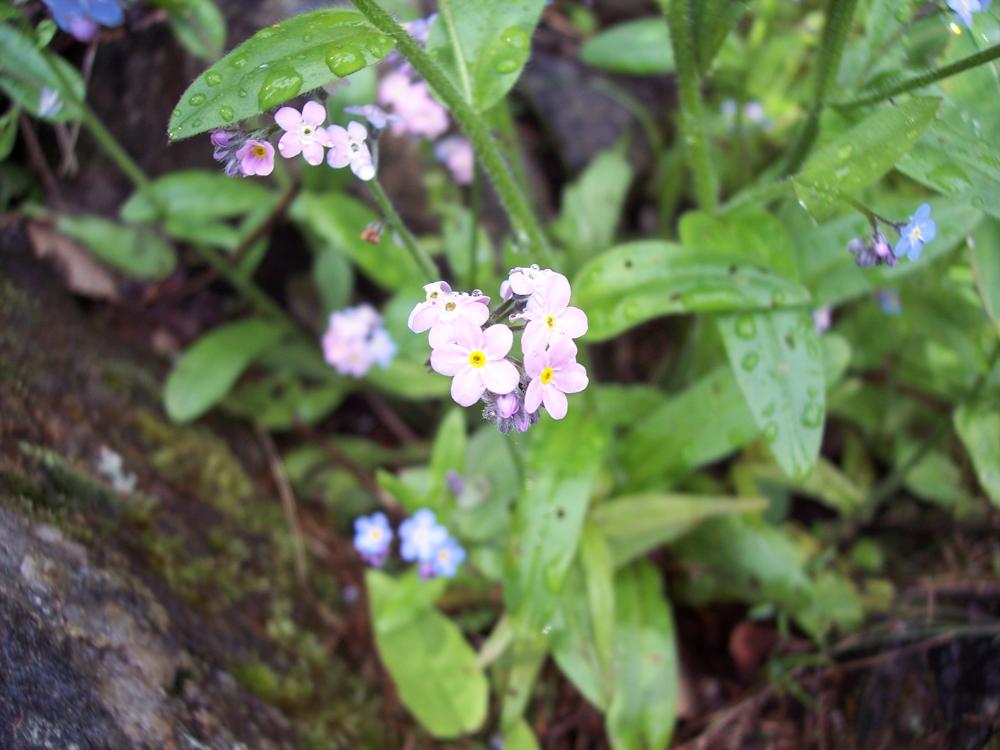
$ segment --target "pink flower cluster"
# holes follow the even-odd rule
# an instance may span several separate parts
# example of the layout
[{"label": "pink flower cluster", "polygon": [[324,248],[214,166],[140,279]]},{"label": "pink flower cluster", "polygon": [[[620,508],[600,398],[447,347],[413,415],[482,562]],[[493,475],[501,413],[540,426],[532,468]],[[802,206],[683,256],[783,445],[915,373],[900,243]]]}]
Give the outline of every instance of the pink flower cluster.
[{"label": "pink flower cluster", "polygon": [[397,347],[384,327],[382,318],[372,306],[364,304],[331,313],[328,328],[322,339],[324,358],[338,373],[358,378],[362,377],[376,364],[383,368],[388,367],[397,352]]},{"label": "pink flower cluster", "polygon": [[[587,316],[580,308],[569,306],[571,287],[566,277],[552,270],[533,267],[513,269],[501,287],[502,304],[491,314],[489,308],[490,299],[477,291],[472,293],[454,292],[444,280],[425,285],[426,300],[415,306],[407,322],[414,333],[429,331],[431,367],[438,373],[452,377],[451,396],[460,406],[470,406],[481,400],[485,404],[484,417],[496,423],[503,433],[513,429],[525,432],[538,418],[541,405],[554,419],[562,419],[569,409],[566,394],[581,392],[589,383],[585,368],[576,362],[577,348],[573,340],[587,332]],[[515,330],[521,331],[522,361],[510,357]]]},{"label": "pink flower cluster", "polygon": [[[324,127],[327,113],[326,108],[317,101],[308,101],[300,111],[290,107],[282,107],[275,114],[275,122],[284,131],[278,142],[278,151],[283,158],[290,159],[301,155],[308,164],[316,167],[325,160],[331,168],[349,167],[358,178],[366,181],[375,178],[376,170],[371,151],[366,142],[369,133],[361,123],[351,121],[346,128],[333,124]],[[249,133],[231,130],[216,130],[211,135],[215,160],[224,163],[227,174],[249,176],[256,175],[267,176],[273,171],[275,149],[267,139],[268,131]]]}]

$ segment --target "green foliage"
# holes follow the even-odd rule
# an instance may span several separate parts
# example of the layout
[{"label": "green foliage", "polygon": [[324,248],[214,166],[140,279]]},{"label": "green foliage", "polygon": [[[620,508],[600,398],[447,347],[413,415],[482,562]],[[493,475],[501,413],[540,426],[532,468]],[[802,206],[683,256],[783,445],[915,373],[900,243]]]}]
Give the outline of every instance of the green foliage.
[{"label": "green foliage", "polygon": [[[84,83],[77,70],[62,58],[40,48],[33,39],[6,24],[0,24],[0,89],[15,103],[35,116],[56,122],[79,120],[81,113],[75,102],[83,98]],[[59,94],[59,106],[45,114],[39,113],[44,88]]]},{"label": "green foliage", "polygon": [[424,582],[414,573],[395,579],[377,571],[369,571],[366,576],[366,586],[369,593],[371,617],[380,656],[396,685],[403,703],[432,735],[439,738],[452,738],[478,729],[486,718],[488,690],[485,674],[476,665],[476,655],[464,638],[459,628],[434,608],[434,601],[441,592],[443,580]]},{"label": "green foliage", "polygon": [[167,219],[171,218],[198,225],[211,220],[235,217],[244,214],[269,201],[272,191],[260,183],[247,180],[235,180],[215,171],[199,170],[179,170],[167,174],[153,182],[151,195],[145,191],[137,191],[121,206],[120,215],[125,222],[152,222],[160,218]]},{"label": "green foliage", "polygon": [[96,216],[59,216],[57,227],[60,232],[82,243],[99,259],[137,279],[148,280],[158,280],[170,275],[176,266],[176,256],[172,247],[158,235],[155,229],[143,226],[116,223]]},{"label": "green foliage", "polygon": [[173,31],[183,46],[194,56],[207,62],[212,62],[222,54],[226,39],[226,30],[225,19],[213,0],[154,0],[155,4],[165,9]]},{"label": "green foliage", "polygon": [[972,460],[981,486],[994,504],[1000,504],[1000,417],[995,408],[995,403],[976,403],[970,402],[959,405],[954,414],[955,427]]},{"label": "green foliage", "polygon": [[489,0],[442,0],[427,46],[428,53],[444,70],[469,104],[478,112],[485,112],[495,105],[514,85],[528,59],[531,49],[531,38],[539,21],[544,4],[543,0],[510,0],[500,3]]},{"label": "green foliage", "polygon": [[217,128],[224,128],[282,104],[290,99],[353,73],[380,60],[391,52],[394,46],[392,40],[372,27],[359,12],[343,9],[326,9],[300,15],[259,31],[204,72],[188,87],[171,115],[168,132],[171,139],[185,138]]},{"label": "green foliage", "polygon": [[601,32],[585,42],[580,51],[581,60],[590,66],[616,73],[636,75],[656,75],[674,72],[674,59],[666,21],[661,18],[645,18],[619,24]]},{"label": "green foliage", "polygon": [[173,421],[184,422],[198,418],[226,395],[246,368],[258,357],[283,338],[289,331],[282,325],[258,318],[250,318],[217,328],[199,339],[182,354],[168,377],[164,391],[164,400],[167,413]]}]

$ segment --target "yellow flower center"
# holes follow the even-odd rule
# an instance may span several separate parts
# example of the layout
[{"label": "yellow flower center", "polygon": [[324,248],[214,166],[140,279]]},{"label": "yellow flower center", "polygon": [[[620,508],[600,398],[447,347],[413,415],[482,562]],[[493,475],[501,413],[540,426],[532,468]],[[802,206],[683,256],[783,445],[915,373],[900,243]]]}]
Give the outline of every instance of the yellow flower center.
[{"label": "yellow flower center", "polygon": [[445,549],[441,549],[438,553],[438,557],[440,561],[445,562],[449,560],[450,555],[449,550]]},{"label": "yellow flower center", "polygon": [[540,375],[540,380],[542,384],[548,384],[552,381],[554,374],[552,367],[547,367],[543,369]]},{"label": "yellow flower center", "polygon": [[457,308],[457,304],[453,301],[448,301],[444,306],[445,310],[449,312],[453,312]]},{"label": "yellow flower center", "polygon": [[545,323],[548,329],[554,330],[556,325],[556,317],[552,314],[547,314],[545,319]]},{"label": "yellow flower center", "polygon": [[922,233],[920,225],[913,227],[910,232],[909,235],[911,242],[915,242],[922,239]]},{"label": "yellow flower center", "polygon": [[476,368],[480,368],[484,366],[486,362],[485,354],[481,351],[477,351],[470,352],[468,359],[470,366]]},{"label": "yellow flower center", "polygon": [[374,528],[369,531],[370,536],[373,541],[377,541],[381,539],[382,535],[382,531],[378,528]]},{"label": "yellow flower center", "polygon": [[427,294],[427,300],[430,301],[436,300],[440,295],[440,292],[435,290]]},{"label": "yellow flower center", "polygon": [[267,153],[266,148],[262,145],[257,144],[252,147],[252,152],[254,156],[258,158],[262,158],[266,157]]}]

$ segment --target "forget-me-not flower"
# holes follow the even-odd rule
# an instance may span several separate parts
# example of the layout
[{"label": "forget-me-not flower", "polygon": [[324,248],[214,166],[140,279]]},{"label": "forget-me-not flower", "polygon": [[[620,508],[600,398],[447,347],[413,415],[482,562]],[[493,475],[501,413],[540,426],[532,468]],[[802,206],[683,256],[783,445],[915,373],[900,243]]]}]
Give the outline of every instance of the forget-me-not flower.
[{"label": "forget-me-not flower", "polygon": [[989,7],[991,0],[946,0],[947,6],[956,14],[966,27],[971,27],[974,14],[978,12],[986,11]]},{"label": "forget-me-not flower", "polygon": [[914,261],[918,260],[925,244],[933,240],[936,235],[936,224],[930,216],[931,209],[929,204],[922,204],[900,232],[901,236],[894,250],[895,257],[906,257]]},{"label": "forget-me-not flower", "polygon": [[384,563],[394,535],[383,512],[377,512],[369,516],[363,516],[355,519],[354,526],[355,530],[354,545],[364,560],[375,567],[379,567]]},{"label": "forget-me-not flower", "polygon": [[455,539],[449,536],[435,551],[431,565],[431,574],[436,577],[454,578],[460,564],[465,560],[466,552]]},{"label": "forget-me-not flower", "polygon": [[400,553],[403,559],[411,562],[416,561],[428,564],[433,564],[437,549],[447,541],[449,535],[446,528],[438,524],[434,512],[428,509],[420,509],[412,517],[402,522],[399,528],[399,532],[401,543]]},{"label": "forget-me-not flower", "polygon": [[51,12],[55,22],[62,30],[74,36],[80,41],[90,41],[96,34],[98,25],[109,27],[121,25],[125,18],[119,0],[42,0]]}]

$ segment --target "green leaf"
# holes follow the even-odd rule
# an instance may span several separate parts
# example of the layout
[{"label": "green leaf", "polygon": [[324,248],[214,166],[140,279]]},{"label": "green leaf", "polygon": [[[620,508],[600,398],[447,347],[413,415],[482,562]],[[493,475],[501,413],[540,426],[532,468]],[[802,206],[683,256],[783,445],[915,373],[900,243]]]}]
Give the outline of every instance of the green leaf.
[{"label": "green leaf", "polygon": [[18,132],[18,125],[21,108],[15,104],[0,118],[0,161],[6,160],[12,151],[15,144]]},{"label": "green leaf", "polygon": [[765,309],[778,306],[803,304],[809,301],[808,292],[796,283],[774,273],[747,263],[745,258],[686,247],[666,242],[651,240],[619,245],[595,257],[580,270],[574,282],[574,303],[587,313],[589,321],[588,341],[604,340],[654,317],[667,314]]},{"label": "green leaf", "polygon": [[488,684],[485,676],[476,663],[476,653],[466,641],[457,625],[436,610],[431,597],[440,593],[442,587],[434,582],[423,581],[412,571],[396,580],[378,571],[370,570],[365,574],[376,644],[383,663],[395,682],[401,701],[431,735],[439,739],[453,738],[476,731],[485,720],[488,704]]},{"label": "green leaf", "polygon": [[564,190],[561,213],[552,228],[555,235],[567,251],[574,267],[609,247],[613,241],[627,193],[633,177],[631,168],[622,148],[615,147],[600,154],[589,164],[581,176]]},{"label": "green leaf", "polygon": [[349,391],[349,385],[340,381],[311,387],[304,385],[301,379],[284,371],[238,388],[224,402],[225,409],[270,430],[289,430],[300,424],[312,425],[324,418],[339,405]]},{"label": "green leaf", "polygon": [[592,628],[595,651],[601,673],[607,675],[611,673],[614,661],[616,636],[615,629],[615,604],[614,571],[612,553],[608,543],[598,524],[588,522],[584,528],[579,551],[579,558],[585,578],[586,595]]},{"label": "green leaf", "polygon": [[[272,202],[276,199],[274,192],[262,183],[249,180],[234,179],[215,171],[192,169],[175,171],[153,181],[153,192],[169,218],[189,224],[200,224],[216,219],[235,217]],[[152,222],[160,218],[160,210],[145,192],[139,191],[132,195],[120,209],[120,217],[127,222]]]},{"label": "green leaf", "polygon": [[[61,122],[77,120],[80,116],[79,108],[72,102],[84,99],[84,83],[77,70],[58,55],[38,49],[34,40],[9,25],[3,23],[0,27],[0,88],[10,99],[35,116],[47,120]],[[55,111],[43,116],[39,111],[43,88],[59,93],[61,106]],[[63,84],[64,79],[70,87],[68,92]],[[61,75],[57,75],[52,66],[57,67]]]},{"label": "green leaf", "polygon": [[438,427],[431,454],[430,471],[431,491],[428,499],[427,506],[437,511],[441,509],[450,495],[447,480],[448,473],[452,471],[461,476],[465,473],[467,447],[466,428],[463,409],[454,408],[449,411],[447,415]]},{"label": "green leaf", "polygon": [[246,368],[258,357],[288,333],[288,329],[282,324],[259,318],[250,318],[216,328],[199,339],[182,354],[167,379],[164,392],[165,407],[169,418],[178,422],[190,421],[202,415],[226,395]]},{"label": "green leaf", "polygon": [[[579,559],[567,575],[550,635],[553,657],[562,672],[591,704],[602,710],[606,710],[611,697],[614,661],[598,650],[595,635],[595,614],[588,596],[587,579]],[[610,617],[610,627],[613,635],[614,625],[614,607],[610,611],[602,610],[599,614],[603,622]],[[609,568],[607,575],[607,583],[611,588],[613,597],[613,570]]]},{"label": "green leaf", "polygon": [[893,167],[917,143],[934,118],[941,100],[934,97],[913,97],[903,103],[879,108],[845,133],[815,151],[794,179],[797,195],[810,212],[821,218],[831,214],[837,208],[837,195],[849,196],[874,183]]},{"label": "green leaf", "polygon": [[212,0],[155,0],[155,4],[165,9],[173,31],[183,46],[194,56],[207,62],[217,59],[224,51],[226,36],[226,27],[225,18]]},{"label": "green leaf", "polygon": [[688,211],[680,218],[679,231],[682,244],[688,247],[743,257],[747,261],[764,265],[790,279],[798,279],[798,269],[791,239],[783,224],[771,214],[756,210],[748,210],[719,215],[696,211]]},{"label": "green leaf", "polygon": [[665,18],[644,18],[618,24],[599,33],[585,42],[580,51],[581,60],[590,66],[616,73],[636,75],[660,75],[673,72],[675,67],[673,51]]},{"label": "green leaf", "polygon": [[540,750],[540,747],[535,736],[527,722],[522,719],[504,732],[503,739],[503,745],[504,750]]},{"label": "green leaf", "polygon": [[100,260],[138,279],[147,280],[156,280],[164,278],[172,273],[176,265],[176,256],[172,247],[149,227],[124,225],[94,216],[60,216],[56,225],[59,232],[81,242]]},{"label": "green leaf", "polygon": [[394,47],[393,41],[370,25],[360,12],[342,9],[324,9],[300,15],[261,30],[204,72],[185,91],[170,118],[168,133],[171,140],[189,137],[212,129],[229,127],[235,123],[271,109],[295,97],[355,72],[384,58]]},{"label": "green leaf", "polygon": [[726,37],[748,10],[749,0],[700,0],[691,4],[693,13],[694,29],[699,67],[703,75],[707,72]]},{"label": "green leaf", "polygon": [[361,271],[382,287],[393,290],[420,288],[424,275],[411,255],[393,239],[391,231],[384,232],[380,244],[374,245],[361,238],[362,231],[377,218],[367,206],[346,194],[305,192],[295,201],[290,210],[291,217],[316,236],[322,244],[322,251],[335,251],[350,259]]},{"label": "green leaf", "polygon": [[390,472],[380,468],[376,470],[375,477],[380,487],[391,496],[410,514],[424,507],[425,498],[423,494]]},{"label": "green leaf", "polygon": [[462,280],[469,289],[477,287],[485,289],[493,288],[499,284],[494,270],[495,256],[492,244],[485,226],[480,221],[476,227],[474,259],[471,252],[473,225],[473,213],[461,205],[449,203],[442,207],[443,219],[443,238],[445,254],[450,268],[457,278]]},{"label": "green leaf", "polygon": [[413,399],[437,398],[447,396],[450,388],[450,379],[430,370],[428,362],[430,353],[426,335],[418,335],[409,330],[407,323],[409,314],[417,302],[423,301],[423,295],[401,293],[392,299],[382,312],[386,330],[399,348],[389,367],[385,369],[373,367],[366,376],[365,381],[383,391],[402,398]]},{"label": "green leaf", "polygon": [[825,417],[825,385],[823,353],[809,312],[789,310],[764,313],[721,316],[718,323],[733,372],[769,448],[783,470],[791,476],[803,477],[812,469],[818,457]]},{"label": "green leaf", "polygon": [[616,609],[615,638],[617,649],[617,658],[613,697],[607,713],[607,729],[612,748],[616,750],[666,750],[673,732],[678,699],[679,669],[675,632],[670,608],[663,595],[663,583],[655,569],[649,563],[641,562],[620,571],[615,578]]},{"label": "green leaf", "polygon": [[954,413],[954,421],[955,427],[972,460],[979,481],[983,489],[995,505],[1000,505],[1000,414],[996,409],[995,403],[976,403],[968,402],[958,406]]},{"label": "green leaf", "polygon": [[319,293],[324,312],[328,313],[343,308],[348,304],[354,283],[353,269],[348,259],[343,255],[335,251],[328,249],[317,253],[313,266],[313,280]]},{"label": "green leaf", "polygon": [[1000,326],[1000,220],[990,217],[980,223],[970,243],[970,257],[977,288],[982,299],[984,307],[994,323]]},{"label": "green leaf", "polygon": [[489,110],[513,87],[530,55],[532,35],[540,19],[544,4],[544,0],[506,0],[502,3],[491,0],[440,0],[438,17],[432,28],[426,47],[428,53],[447,73],[475,110],[482,112]]},{"label": "green leaf", "polygon": [[621,497],[597,506],[591,514],[592,521],[605,535],[613,555],[615,567],[620,567],[659,546],[672,542],[705,520],[718,515],[746,513],[764,509],[767,504],[766,500],[755,498],[717,497],[650,492]]}]

